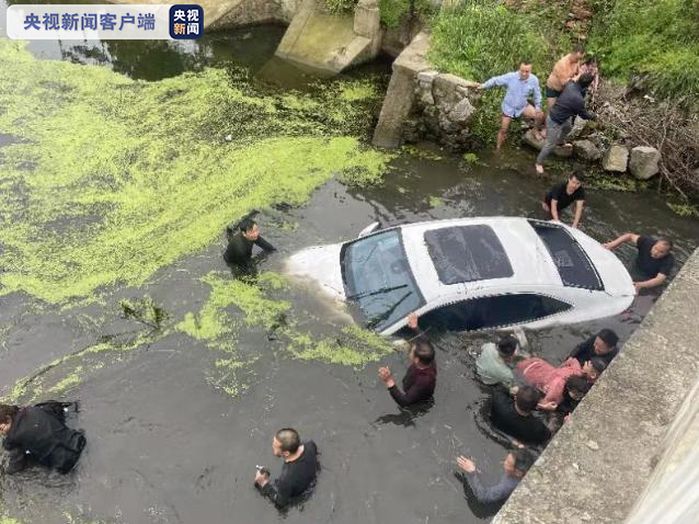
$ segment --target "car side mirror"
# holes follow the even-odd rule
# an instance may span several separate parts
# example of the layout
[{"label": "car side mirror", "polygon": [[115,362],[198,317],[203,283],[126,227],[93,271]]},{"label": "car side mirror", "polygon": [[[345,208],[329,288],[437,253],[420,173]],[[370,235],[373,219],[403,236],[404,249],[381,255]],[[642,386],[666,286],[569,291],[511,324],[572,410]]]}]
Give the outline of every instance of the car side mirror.
[{"label": "car side mirror", "polygon": [[372,223],[366,227],[359,233],[357,238],[361,238],[370,234],[380,227],[380,223],[377,221]]}]

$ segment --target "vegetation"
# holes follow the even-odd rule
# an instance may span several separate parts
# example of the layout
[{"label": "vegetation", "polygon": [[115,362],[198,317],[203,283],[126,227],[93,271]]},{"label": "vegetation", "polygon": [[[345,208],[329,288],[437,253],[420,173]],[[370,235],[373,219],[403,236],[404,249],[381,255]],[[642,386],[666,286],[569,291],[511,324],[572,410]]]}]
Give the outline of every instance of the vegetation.
[{"label": "vegetation", "polygon": [[593,4],[595,15],[589,46],[599,54],[604,73],[625,84],[632,75],[641,75],[644,85],[659,96],[684,100],[685,105],[696,108],[699,95],[699,0],[596,0]]},{"label": "vegetation", "polygon": [[[379,4],[381,24],[388,28],[397,28],[405,16],[427,16],[435,9],[429,0],[378,0]],[[324,0],[326,5],[332,13],[348,13],[353,11],[359,0]]]}]

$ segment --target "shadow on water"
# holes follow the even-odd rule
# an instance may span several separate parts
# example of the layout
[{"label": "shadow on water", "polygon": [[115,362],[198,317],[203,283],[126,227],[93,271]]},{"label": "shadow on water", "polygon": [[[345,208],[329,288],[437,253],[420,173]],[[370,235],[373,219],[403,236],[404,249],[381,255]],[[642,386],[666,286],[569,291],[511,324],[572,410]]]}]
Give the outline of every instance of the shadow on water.
[{"label": "shadow on water", "polygon": [[[175,331],[128,352],[116,352],[68,391],[82,401],[77,426],[85,428],[89,444],[76,470],[65,478],[36,469],[15,477],[0,476],[4,510],[26,522],[204,522],[369,523],[423,523],[480,522],[491,514],[487,508],[465,507],[462,484],[453,476],[457,454],[472,455],[483,472],[484,485],[498,481],[506,448],[492,431],[483,412],[490,392],[474,379],[474,362],[482,343],[496,338],[494,333],[432,333],[439,373],[434,404],[416,412],[400,411],[377,376],[378,362],[359,369],[291,359],[279,339],[258,326],[244,326],[236,344],[248,367],[244,392],[234,399],[220,392],[214,371],[220,356],[200,342]],[[536,179],[531,173],[532,153],[511,148],[501,156],[483,155],[475,166],[430,147],[399,155],[381,187],[351,190],[335,180],[321,187],[304,207],[265,210],[257,217],[266,237],[279,251],[259,261],[260,270],[280,271],[285,258],[301,248],[353,238],[368,224],[379,219],[384,227],[414,221],[470,216],[539,216],[539,200],[556,178]],[[33,304],[26,296],[3,296],[0,314],[0,379],[3,395],[19,377],[28,376],[58,357],[89,346],[106,335],[129,341],[135,338],[133,321],[122,317],[118,311],[94,305],[66,312]],[[45,57],[104,64],[136,77],[151,80],[212,64],[235,63],[263,69],[282,33],[280,28],[250,28],[224,35],[210,35],[190,49],[161,45],[79,43],[32,51]],[[666,235],[676,241],[677,260],[682,263],[699,242],[697,221],[673,216],[659,194],[589,191],[582,229],[601,242],[628,230]],[[313,495],[281,516],[251,487],[256,464],[267,464],[275,477],[281,466],[270,453],[273,432],[291,424],[319,445],[323,469]],[[221,259],[222,242],[159,271],[141,289],[114,289],[108,303],[148,294],[165,306],[172,318],[179,319],[205,304],[210,289],[198,279],[212,271],[229,271]],[[652,300],[642,296],[631,315],[528,333],[533,353],[558,362],[583,338],[606,326],[617,330],[623,342],[628,339]],[[348,322],[347,315],[318,298],[311,288],[294,284],[283,298],[291,302],[301,328],[330,336]],[[406,367],[405,354],[397,351],[381,360],[401,379]],[[635,252],[623,247],[618,254],[630,266]]]}]

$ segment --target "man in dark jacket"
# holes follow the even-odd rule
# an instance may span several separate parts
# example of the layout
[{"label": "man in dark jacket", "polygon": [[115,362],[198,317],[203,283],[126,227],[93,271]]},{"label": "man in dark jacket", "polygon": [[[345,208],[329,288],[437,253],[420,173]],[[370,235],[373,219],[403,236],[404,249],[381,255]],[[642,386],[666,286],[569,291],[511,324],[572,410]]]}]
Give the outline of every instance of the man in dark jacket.
[{"label": "man in dark jacket", "polygon": [[317,474],[319,467],[317,458],[318,452],[316,444],[312,441],[301,442],[298,432],[291,428],[283,428],[277,432],[273,440],[273,454],[284,459],[284,463],[281,474],[274,482],[270,482],[270,475],[266,468],[259,467],[255,477],[255,485],[265,497],[269,498],[279,510],[286,507],[292,499],[301,495],[312,486]]},{"label": "man in dark jacket", "polygon": [[26,468],[34,461],[47,467],[56,469],[63,474],[68,473],[77,462],[86,443],[83,433],[65,426],[64,407],[70,404],[52,401],[33,406],[22,407],[0,404],[0,434],[4,435],[3,447],[9,452],[10,458],[6,473],[13,474]]},{"label": "man in dark jacket", "polygon": [[569,356],[577,359],[581,365],[595,357],[602,358],[608,365],[618,353],[617,343],[619,339],[617,335],[613,330],[604,328],[596,334],[580,344],[573,350]]},{"label": "man in dark jacket", "polygon": [[546,121],[547,131],[546,141],[537,158],[535,167],[538,174],[544,174],[543,163],[556,146],[564,143],[572,128],[572,119],[577,116],[587,120],[597,118],[594,114],[587,111],[585,107],[585,100],[582,93],[593,81],[593,76],[587,73],[580,76],[577,81],[568,82],[553,107],[550,111]]},{"label": "man in dark jacket", "polygon": [[541,445],[550,439],[551,435],[549,430],[545,424],[532,414],[536,409],[542,394],[531,386],[523,386],[518,388],[514,401],[504,392],[496,390],[493,395],[491,407],[491,421],[496,428],[519,441],[533,445]]},{"label": "man in dark jacket", "polygon": [[248,270],[252,269],[251,264],[253,245],[257,245],[265,251],[270,252],[275,250],[274,246],[261,237],[259,228],[257,224],[253,219],[248,217],[242,220],[238,226],[238,231],[230,235],[228,244],[223,256],[224,260],[229,264]]},{"label": "man in dark jacket", "polygon": [[[434,360],[435,354],[434,349],[423,333],[411,340],[411,346],[409,357],[411,363],[403,379],[403,392],[399,389],[389,367],[381,367],[378,371],[379,377],[387,387],[391,396],[399,406],[405,407],[431,399],[435,390],[437,370]],[[412,329],[417,329],[417,316],[410,315],[408,326]]]}]

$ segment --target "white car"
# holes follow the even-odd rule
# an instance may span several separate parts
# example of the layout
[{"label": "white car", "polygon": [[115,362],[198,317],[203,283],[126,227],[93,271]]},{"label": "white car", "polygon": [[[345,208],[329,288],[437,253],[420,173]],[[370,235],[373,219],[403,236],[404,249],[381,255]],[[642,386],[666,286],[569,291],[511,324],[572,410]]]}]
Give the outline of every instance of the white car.
[{"label": "white car", "polygon": [[612,252],[579,230],[558,223],[514,217],[491,217],[442,220],[410,224],[374,231],[378,224],[374,224],[363,231],[358,239],[338,244],[310,247],[291,256],[287,263],[287,273],[316,280],[327,294],[356,306],[352,308],[363,325],[389,336],[404,327],[408,313],[416,312],[427,326],[434,323],[455,331],[490,329],[519,326],[535,329],[556,325],[587,321],[621,313],[629,307],[635,295],[632,279],[623,265]]}]

